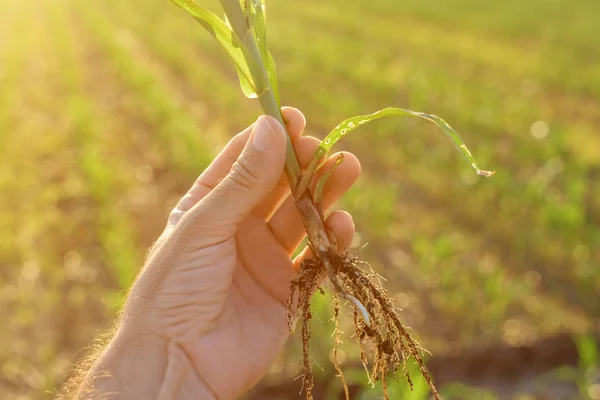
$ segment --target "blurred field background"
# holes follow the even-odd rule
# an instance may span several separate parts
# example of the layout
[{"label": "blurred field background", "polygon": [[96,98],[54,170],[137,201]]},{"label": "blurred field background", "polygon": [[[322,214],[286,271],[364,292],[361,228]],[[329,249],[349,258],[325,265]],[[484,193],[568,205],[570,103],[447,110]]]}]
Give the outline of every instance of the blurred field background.
[{"label": "blurred field background", "polygon": [[[434,356],[429,359],[448,399],[600,399],[596,334],[600,331],[600,7],[598,0],[541,0],[496,2],[476,0],[372,0],[290,1],[268,0],[269,40],[278,68],[283,103],[300,108],[308,118],[308,133],[321,137],[344,118],[391,105],[439,114],[461,133],[484,168],[498,170],[496,177],[483,180],[468,170],[444,134],[427,122],[409,119],[384,120],[352,133],[343,146],[360,157],[365,174],[340,206],[353,213],[357,226],[356,249],[368,242],[361,255],[388,279],[386,286],[397,299],[404,319]],[[160,232],[169,210],[230,136],[252,123],[260,111],[257,104],[244,99],[228,59],[199,25],[166,0],[109,1],[57,0],[0,0],[0,399],[50,399],[91,340],[109,326],[148,248]],[[315,296],[312,345],[321,399],[336,399],[341,388],[329,361],[332,327],[329,299]],[[298,395],[299,339],[292,339],[287,352],[249,398],[296,399]],[[346,338],[342,354],[355,399],[380,399],[379,389],[367,391],[352,338]],[[421,379],[411,394],[403,382],[392,387],[394,399],[427,399]]]}]

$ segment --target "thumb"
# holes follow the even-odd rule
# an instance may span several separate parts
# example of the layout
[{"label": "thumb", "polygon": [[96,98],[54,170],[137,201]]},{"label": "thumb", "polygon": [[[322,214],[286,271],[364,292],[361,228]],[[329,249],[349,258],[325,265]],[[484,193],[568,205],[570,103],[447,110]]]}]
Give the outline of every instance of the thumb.
[{"label": "thumb", "polygon": [[206,196],[191,211],[190,219],[191,225],[202,229],[206,233],[223,239],[227,238],[235,233],[239,224],[264,198],[275,186],[279,180],[284,166],[286,151],[286,135],[282,126],[275,118],[268,116],[260,116],[257,121],[243,151],[233,165],[228,175]]}]

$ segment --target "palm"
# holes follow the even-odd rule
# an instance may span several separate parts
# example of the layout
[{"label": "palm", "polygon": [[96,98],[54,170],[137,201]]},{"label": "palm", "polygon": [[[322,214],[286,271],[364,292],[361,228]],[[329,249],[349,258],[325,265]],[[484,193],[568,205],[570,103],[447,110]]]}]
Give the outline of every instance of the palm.
[{"label": "palm", "polygon": [[[197,370],[212,388],[224,398],[233,398],[253,385],[263,376],[281,351],[289,335],[285,310],[285,304],[289,282],[294,276],[293,264],[286,250],[273,235],[265,222],[251,215],[240,227],[234,241],[227,244],[228,262],[235,263],[235,270],[232,281],[219,289],[228,292],[223,304],[214,304],[216,308],[222,309],[212,330],[190,345],[188,351]],[[230,376],[236,376],[234,382],[226,378]],[[228,268],[224,265],[220,268]]]}]

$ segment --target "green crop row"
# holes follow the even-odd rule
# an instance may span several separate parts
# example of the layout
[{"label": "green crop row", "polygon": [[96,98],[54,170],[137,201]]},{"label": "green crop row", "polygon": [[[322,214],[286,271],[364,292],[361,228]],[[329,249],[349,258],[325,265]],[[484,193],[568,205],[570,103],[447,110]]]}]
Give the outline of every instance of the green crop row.
[{"label": "green crop row", "polygon": [[[199,116],[193,114],[186,109],[186,104],[174,93],[173,89],[160,80],[157,72],[149,61],[140,54],[136,54],[135,38],[113,29],[100,12],[92,7],[86,7],[77,2],[77,9],[82,15],[86,28],[90,30],[92,43],[101,48],[104,55],[116,66],[119,76],[129,88],[138,109],[138,117],[143,119],[150,127],[148,133],[150,139],[158,140],[162,144],[174,167],[187,173],[196,173],[210,162],[213,149],[205,143],[213,144],[211,136],[212,128],[207,122],[205,126],[200,126]],[[121,40],[115,40],[119,32]]]},{"label": "green crop row", "polygon": [[82,180],[85,184],[85,190],[95,204],[98,211],[96,217],[97,236],[101,246],[106,267],[111,273],[121,291],[129,286],[137,272],[141,259],[128,217],[118,206],[131,183],[123,178],[132,175],[131,171],[123,171],[125,164],[119,157],[119,153],[112,148],[110,139],[106,139],[105,135],[110,129],[104,122],[108,120],[94,103],[87,88],[84,75],[89,67],[83,54],[86,50],[86,43],[80,43],[71,21],[72,16],[65,1],[56,3],[62,6],[57,15],[60,19],[55,25],[61,27],[54,31],[55,38],[65,50],[62,79],[69,94],[66,109],[71,121],[71,139],[77,150],[76,168],[82,175]]}]

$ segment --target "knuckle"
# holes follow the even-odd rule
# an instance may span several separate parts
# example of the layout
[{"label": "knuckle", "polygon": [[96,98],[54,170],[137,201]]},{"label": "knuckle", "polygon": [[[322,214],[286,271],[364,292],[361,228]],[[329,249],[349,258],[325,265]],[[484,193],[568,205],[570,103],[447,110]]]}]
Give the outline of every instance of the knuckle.
[{"label": "knuckle", "polygon": [[230,174],[231,179],[238,184],[244,187],[250,188],[255,185],[255,183],[259,181],[259,167],[257,163],[249,157],[242,157],[233,164]]}]

